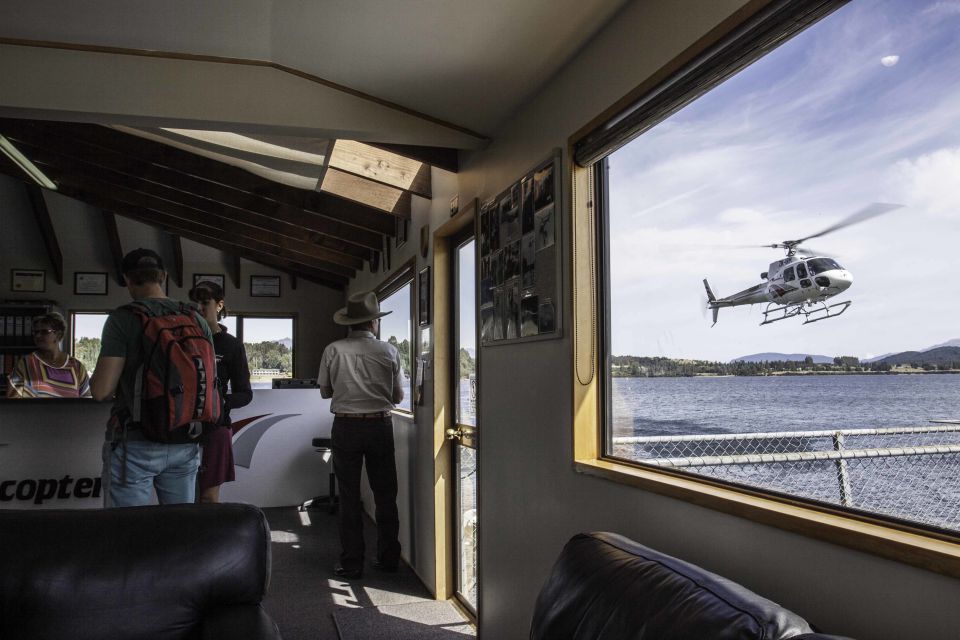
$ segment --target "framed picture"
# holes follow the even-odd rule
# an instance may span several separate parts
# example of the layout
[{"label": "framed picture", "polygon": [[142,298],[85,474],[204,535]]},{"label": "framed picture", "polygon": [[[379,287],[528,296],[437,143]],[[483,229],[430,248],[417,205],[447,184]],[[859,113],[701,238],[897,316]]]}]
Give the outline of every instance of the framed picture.
[{"label": "framed picture", "polygon": [[281,280],[280,276],[262,276],[252,275],[250,278],[250,297],[280,297]]},{"label": "framed picture", "polygon": [[108,273],[104,272],[75,272],[74,291],[74,295],[106,295],[108,292]]},{"label": "framed picture", "polygon": [[218,284],[225,292],[225,276],[222,274],[201,274],[195,273],[193,276],[193,286],[196,286],[199,282],[208,281]]},{"label": "framed picture", "polygon": [[430,267],[428,266],[419,271],[418,278],[418,312],[419,324],[421,326],[430,324]]},{"label": "framed picture", "polygon": [[45,270],[11,269],[11,290],[15,292],[45,292]]},{"label": "framed picture", "polygon": [[410,219],[408,218],[397,217],[395,223],[396,227],[395,246],[398,248],[406,244],[409,235],[410,223]]}]

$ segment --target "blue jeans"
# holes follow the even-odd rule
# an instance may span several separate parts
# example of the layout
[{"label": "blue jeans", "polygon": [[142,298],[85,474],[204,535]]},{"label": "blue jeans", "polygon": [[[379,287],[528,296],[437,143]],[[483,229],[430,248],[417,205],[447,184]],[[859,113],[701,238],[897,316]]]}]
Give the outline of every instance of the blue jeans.
[{"label": "blue jeans", "polygon": [[[127,440],[125,444],[105,442],[103,450],[103,464],[104,507],[121,507],[147,505],[151,503],[151,493],[155,488],[159,504],[193,503],[195,499],[195,487],[200,458],[199,446],[195,444],[166,444],[141,440]],[[124,479],[124,447],[126,451],[126,471]]]}]

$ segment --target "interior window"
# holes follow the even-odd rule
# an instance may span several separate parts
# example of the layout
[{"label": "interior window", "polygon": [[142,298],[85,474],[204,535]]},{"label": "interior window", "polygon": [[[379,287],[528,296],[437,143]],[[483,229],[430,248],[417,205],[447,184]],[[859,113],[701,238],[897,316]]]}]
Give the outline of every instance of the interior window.
[{"label": "interior window", "polygon": [[[956,168],[960,162],[960,137],[951,106],[960,103],[955,66],[960,13],[935,0],[882,0],[844,5],[717,86],[697,97],[606,157],[600,173],[606,328],[603,333],[605,455],[623,462],[665,468],[925,527],[960,532],[960,400],[954,376],[931,373],[960,373],[960,297],[942,295],[941,287],[960,267],[957,243]],[[816,269],[836,268],[838,259],[849,275],[826,279],[823,289],[805,284],[803,301],[786,303],[756,274],[789,255],[811,256]],[[923,258],[923,279],[877,248],[896,246],[898,255]],[[784,271],[785,280],[808,277],[803,263]]]},{"label": "interior window", "polygon": [[251,388],[270,389],[274,378],[292,378],[294,374],[295,358],[295,318],[290,316],[265,317],[261,316],[240,314],[235,316],[230,316],[220,321],[230,333],[240,338],[244,345],[251,377]]},{"label": "interior window", "polygon": [[412,279],[401,286],[381,300],[381,311],[393,312],[381,318],[380,333],[380,339],[393,344],[399,350],[404,381],[404,398],[397,408],[405,411],[412,412],[412,370],[411,363],[412,347],[412,332],[411,309]]},{"label": "interior window", "polygon": [[93,372],[100,353],[102,330],[108,316],[108,312],[72,312],[70,320],[70,333],[72,337],[71,354],[83,364],[89,373]]}]

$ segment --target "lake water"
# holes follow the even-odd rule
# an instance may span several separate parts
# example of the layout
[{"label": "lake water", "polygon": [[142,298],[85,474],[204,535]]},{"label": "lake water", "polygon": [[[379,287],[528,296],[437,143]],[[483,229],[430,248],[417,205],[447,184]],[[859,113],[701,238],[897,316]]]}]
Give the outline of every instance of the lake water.
[{"label": "lake water", "polygon": [[644,378],[614,378],[612,383],[614,436],[754,432],[914,426],[926,425],[930,419],[960,419],[960,374],[918,374],[914,375],[823,375],[744,377]]},{"label": "lake water", "polygon": [[[960,419],[960,375],[950,374],[910,375],[822,375],[753,377],[617,378],[612,381],[614,437],[758,433],[931,426],[931,419]],[[938,445],[960,446],[960,433],[843,436],[845,451],[868,450],[872,453],[844,461],[843,466],[832,460],[781,461],[684,467],[689,472],[833,504],[843,503],[841,488],[846,486],[848,506],[870,512],[960,531],[960,453],[936,453],[932,455],[875,455],[876,450],[891,451],[912,447]],[[743,438],[675,443],[614,443],[613,456],[634,460],[675,458],[683,460],[740,455],[832,451],[835,445],[831,437],[790,436],[758,440]]]}]

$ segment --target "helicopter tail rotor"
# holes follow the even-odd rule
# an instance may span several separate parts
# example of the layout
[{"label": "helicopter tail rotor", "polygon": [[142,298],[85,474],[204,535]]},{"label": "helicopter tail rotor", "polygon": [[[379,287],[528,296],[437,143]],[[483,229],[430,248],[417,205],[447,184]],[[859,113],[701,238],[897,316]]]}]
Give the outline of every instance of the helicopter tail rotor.
[{"label": "helicopter tail rotor", "polygon": [[714,305],[716,298],[706,278],[703,281],[707,296],[707,308],[712,310],[713,316],[713,324],[710,326],[715,326],[718,319],[719,307]]}]

